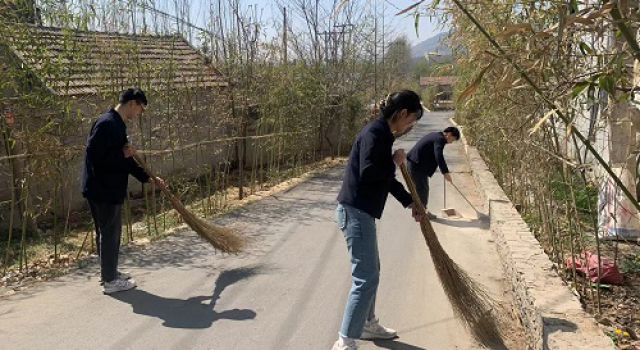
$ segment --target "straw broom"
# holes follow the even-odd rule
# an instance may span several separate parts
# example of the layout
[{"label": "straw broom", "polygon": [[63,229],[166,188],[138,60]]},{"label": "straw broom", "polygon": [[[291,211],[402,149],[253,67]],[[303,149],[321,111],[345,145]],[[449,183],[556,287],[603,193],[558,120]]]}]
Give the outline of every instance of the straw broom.
[{"label": "straw broom", "polygon": [[[186,224],[200,236],[211,244],[217,250],[227,253],[237,253],[241,252],[246,243],[243,238],[230,229],[214,225],[198,217],[188,210],[177,197],[170,192],[166,187],[161,187],[162,192],[168,197],[173,207],[181,216]],[[134,153],[133,157],[138,164],[142,167],[149,176],[156,177],[139,155]]]},{"label": "straw broom", "polygon": [[[497,303],[463,270],[451,259],[441,245],[426,214],[420,222],[420,227],[430,252],[438,276],[445,292],[453,308],[454,313],[471,332],[475,339],[491,349],[507,349],[501,338],[498,322],[491,311],[499,309]],[[402,164],[400,168],[415,205],[419,208],[424,208],[416,191],[414,183],[407,170],[406,164]]]}]

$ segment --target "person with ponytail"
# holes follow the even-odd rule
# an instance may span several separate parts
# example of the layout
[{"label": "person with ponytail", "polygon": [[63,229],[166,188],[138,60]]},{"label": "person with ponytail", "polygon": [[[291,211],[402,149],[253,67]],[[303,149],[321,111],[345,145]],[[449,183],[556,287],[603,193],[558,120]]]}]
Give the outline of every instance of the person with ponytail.
[{"label": "person with ponytail", "polygon": [[399,149],[392,153],[393,142],[398,137],[408,132],[422,116],[423,110],[420,98],[414,91],[403,90],[389,95],[379,105],[380,112],[379,117],[368,124],[361,130],[353,144],[345,171],[342,186],[337,199],[339,203],[336,210],[336,221],[345,238],[352,266],[352,284],[348,297],[338,339],[333,346],[333,350],[357,350],[356,339],[391,339],[397,336],[396,330],[381,326],[375,314],[375,303],[379,279],[380,267],[375,220],[381,218],[389,192],[406,208],[412,208],[412,214],[416,221],[420,221],[423,212],[414,207],[411,196],[395,177],[396,166],[406,163],[406,155],[404,149]]}]

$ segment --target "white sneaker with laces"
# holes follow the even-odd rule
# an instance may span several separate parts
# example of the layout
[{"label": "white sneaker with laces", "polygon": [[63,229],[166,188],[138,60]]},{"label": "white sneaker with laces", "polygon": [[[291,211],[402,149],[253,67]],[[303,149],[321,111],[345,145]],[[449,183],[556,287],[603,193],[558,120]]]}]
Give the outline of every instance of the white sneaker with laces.
[{"label": "white sneaker with laces", "polygon": [[340,337],[334,344],[332,348],[332,350],[357,350],[358,348],[356,343],[354,339]]},{"label": "white sneaker with laces", "polygon": [[116,279],[110,282],[105,282],[103,286],[103,294],[110,294],[123,291],[129,290],[136,287],[135,280],[131,279]]},{"label": "white sneaker with laces", "polygon": [[[118,271],[115,279],[128,280],[132,278],[130,274],[127,272]],[[102,278],[100,278],[100,285],[104,285]]]},{"label": "white sneaker with laces", "polygon": [[384,339],[392,339],[398,336],[396,330],[395,330],[382,326],[377,318],[375,318],[366,322],[361,336],[360,338],[365,340]]}]

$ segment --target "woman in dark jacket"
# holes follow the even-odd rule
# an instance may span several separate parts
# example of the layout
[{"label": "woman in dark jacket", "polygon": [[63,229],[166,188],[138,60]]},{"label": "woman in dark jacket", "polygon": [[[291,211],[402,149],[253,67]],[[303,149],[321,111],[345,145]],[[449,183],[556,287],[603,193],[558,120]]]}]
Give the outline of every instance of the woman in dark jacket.
[{"label": "woman in dark jacket", "polygon": [[375,300],[379,278],[379,261],[375,221],[381,217],[389,192],[406,208],[411,206],[415,220],[421,219],[421,211],[414,208],[412,198],[395,176],[396,167],[404,163],[406,158],[404,150],[399,149],[392,153],[392,146],[395,138],[408,132],[422,116],[423,110],[419,96],[414,91],[404,90],[389,95],[380,105],[380,117],[366,125],[358,135],[352,147],[338,199],[339,204],[336,210],[336,220],[345,237],[352,264],[352,285],[345,309],[338,340],[334,345],[333,350],[357,350],[355,339],[391,339],[397,335],[394,330],[381,326],[375,316]]}]

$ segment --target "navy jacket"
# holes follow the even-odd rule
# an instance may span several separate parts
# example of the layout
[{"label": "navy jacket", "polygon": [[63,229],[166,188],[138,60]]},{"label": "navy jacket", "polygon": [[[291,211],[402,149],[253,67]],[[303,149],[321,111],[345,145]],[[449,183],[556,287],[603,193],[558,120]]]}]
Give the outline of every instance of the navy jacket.
[{"label": "navy jacket", "polygon": [[408,160],[417,166],[418,170],[425,173],[430,177],[435,173],[436,167],[440,168],[441,173],[445,174],[449,172],[446,162],[443,155],[443,150],[447,142],[443,132],[434,132],[426,135],[419,140],[409,152],[407,155]]},{"label": "navy jacket", "polygon": [[380,117],[365,126],[358,135],[352,147],[344,175],[342,186],[337,199],[340,203],[349,205],[364,211],[375,218],[381,217],[388,194],[390,193],[406,207],[413,202],[410,194],[405,190],[403,186],[395,177],[395,166],[392,156],[392,145],[395,140],[387,122]]},{"label": "navy jacket", "polygon": [[83,175],[83,186],[82,193],[85,198],[95,201],[117,205],[123,203],[126,196],[128,181],[128,175],[131,174],[142,182],[147,182],[149,177],[143,169],[137,164],[133,158],[124,158],[123,148],[128,142],[126,125],[119,114],[113,108],[99,117],[92,127],[87,142]]}]

